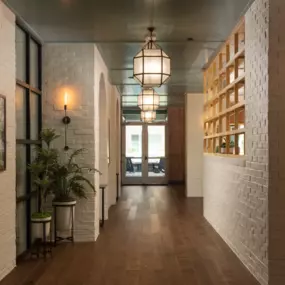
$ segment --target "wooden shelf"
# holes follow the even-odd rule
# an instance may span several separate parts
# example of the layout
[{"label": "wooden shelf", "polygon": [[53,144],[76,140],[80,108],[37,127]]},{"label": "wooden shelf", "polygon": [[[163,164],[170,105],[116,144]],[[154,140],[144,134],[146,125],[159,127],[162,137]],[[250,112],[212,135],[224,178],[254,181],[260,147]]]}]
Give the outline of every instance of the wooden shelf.
[{"label": "wooden shelf", "polygon": [[[204,152],[208,154],[212,153],[218,156],[236,157],[244,155],[245,151],[245,136],[246,132],[245,119],[245,102],[246,94],[239,88],[244,86],[246,79],[244,57],[245,59],[245,27],[243,18],[231,34],[214,59],[205,66],[204,77],[204,90],[205,94],[204,109],[204,133],[207,134],[204,138]],[[218,130],[227,130],[235,128],[235,130],[212,133]],[[210,113],[211,116],[214,112],[215,116],[207,117]],[[237,129],[244,126],[244,129]],[[226,154],[220,153],[225,151]],[[212,135],[208,135],[210,131]],[[225,86],[221,89],[219,88]]]}]

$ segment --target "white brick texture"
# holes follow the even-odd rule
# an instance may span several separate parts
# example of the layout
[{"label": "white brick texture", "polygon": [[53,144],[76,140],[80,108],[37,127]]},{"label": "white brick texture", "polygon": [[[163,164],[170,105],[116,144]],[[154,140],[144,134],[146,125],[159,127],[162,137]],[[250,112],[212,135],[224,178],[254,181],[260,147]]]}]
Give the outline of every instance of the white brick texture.
[{"label": "white brick texture", "polygon": [[269,47],[268,34],[268,23],[269,11],[268,0],[256,0],[245,15],[246,43],[245,65],[246,73],[246,158],[227,158],[208,156],[204,156],[204,215],[222,237],[261,284],[268,284],[268,156],[268,51]]},{"label": "white brick texture", "polygon": [[[101,196],[99,190],[99,184],[108,184],[105,193],[105,219],[108,219],[108,210],[111,204],[115,204],[115,195],[116,187],[114,179],[116,176],[116,156],[119,149],[119,145],[114,145],[114,135],[116,131],[114,108],[114,102],[119,99],[119,95],[115,87],[110,84],[108,80],[108,70],[95,44],[44,44],[43,63],[44,94],[43,103],[43,127],[48,127],[55,128],[61,137],[56,146],[59,148],[64,148],[64,126],[62,122],[63,115],[64,95],[66,89],[69,95],[68,114],[71,119],[67,134],[68,144],[71,149],[84,148],[88,149],[88,153],[82,158],[82,163],[87,166],[96,168],[103,172],[102,177],[97,174],[90,175],[90,179],[94,182],[97,192],[96,196],[91,190],[88,200],[81,200],[76,207],[75,236],[76,241],[95,241],[99,234],[99,221],[101,218]],[[107,138],[109,131],[111,137],[110,148],[111,146],[110,161],[109,167],[107,162],[108,156],[108,138]],[[100,108],[102,103],[102,98],[104,103],[104,108]],[[108,125],[109,118],[110,120],[110,132]]]},{"label": "white brick texture", "polygon": [[16,227],[15,223],[16,217],[15,179],[16,175],[15,156],[15,145],[16,141],[15,134],[15,82],[16,82],[15,75],[15,17],[9,9],[0,1],[0,94],[6,96],[7,116],[7,170],[3,172],[0,172],[0,280],[6,275],[15,267],[16,251],[16,235],[15,231]]},{"label": "white brick texture", "polygon": [[[64,95],[67,89],[69,96],[68,101],[68,115],[71,119],[71,123],[68,127],[67,136],[68,145],[72,150],[80,148],[84,148],[89,151],[82,157],[81,164],[90,167],[95,167],[95,138],[94,123],[95,119],[94,106],[95,99],[94,92],[94,45],[90,44],[45,44],[43,50],[43,80],[44,84],[43,88],[44,92],[43,101],[43,127],[55,128],[61,137],[57,142],[55,146],[62,150],[64,146],[64,125],[62,122],[63,115]],[[99,217],[95,215],[95,206],[99,194],[95,195],[90,188],[88,194],[88,199],[79,201],[76,207],[75,222],[75,241],[95,241],[99,233]],[[98,183],[98,175],[90,174],[89,178],[95,184],[97,193],[99,190]],[[64,159],[64,151],[62,157]]]}]

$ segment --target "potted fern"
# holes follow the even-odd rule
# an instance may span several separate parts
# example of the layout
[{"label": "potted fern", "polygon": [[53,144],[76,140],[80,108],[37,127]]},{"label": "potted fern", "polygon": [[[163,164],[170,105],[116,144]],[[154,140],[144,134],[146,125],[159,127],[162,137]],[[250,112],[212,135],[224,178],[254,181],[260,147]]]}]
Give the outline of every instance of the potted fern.
[{"label": "potted fern", "polygon": [[230,154],[235,154],[235,143],[232,139],[230,142]]},{"label": "potted fern", "polygon": [[61,236],[66,236],[70,231],[72,227],[73,212],[71,207],[76,205],[76,200],[84,198],[87,198],[86,191],[87,193],[88,188],[95,192],[95,188],[93,183],[85,175],[91,172],[100,172],[96,169],[92,168],[83,167],[76,162],[76,158],[80,155],[82,155],[86,150],[82,148],[74,151],[69,157],[66,163],[57,163],[54,168],[54,176],[53,191],[54,195],[53,204],[57,209],[56,210],[57,217],[56,218],[56,228],[61,234]]},{"label": "potted fern", "polygon": [[35,152],[35,159],[28,167],[31,173],[32,179],[33,188],[37,191],[38,199],[38,211],[31,214],[31,218],[32,226],[32,234],[35,239],[39,238],[43,239],[43,227],[41,222],[45,222],[45,228],[46,236],[48,236],[50,232],[51,214],[44,209],[44,201],[51,192],[53,181],[54,172],[53,171],[54,166],[57,162],[58,158],[58,154],[57,150],[51,148],[51,142],[58,137],[53,129],[46,129],[41,132],[40,137],[42,142],[41,146],[36,147]]}]

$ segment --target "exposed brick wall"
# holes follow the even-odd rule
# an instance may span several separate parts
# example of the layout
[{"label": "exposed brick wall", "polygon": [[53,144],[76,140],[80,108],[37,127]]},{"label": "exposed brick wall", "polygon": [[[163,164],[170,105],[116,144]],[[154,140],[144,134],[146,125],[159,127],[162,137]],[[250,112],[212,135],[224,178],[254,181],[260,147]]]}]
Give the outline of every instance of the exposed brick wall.
[{"label": "exposed brick wall", "polygon": [[16,251],[16,237],[15,228],[16,212],[15,201],[15,179],[16,175],[15,170],[15,141],[16,143],[15,133],[15,80],[15,17],[0,0],[0,94],[6,96],[7,116],[7,170],[4,172],[0,172],[0,179],[1,183],[0,188],[0,280],[6,275],[15,267]]},{"label": "exposed brick wall", "polygon": [[204,160],[204,215],[217,231],[233,250],[255,277],[263,284],[268,284],[268,12],[268,0],[259,0],[254,2],[246,15],[246,55],[245,65],[246,73],[246,150],[247,154],[245,158],[225,158],[205,155]]},{"label": "exposed brick wall", "polygon": [[[101,197],[99,189],[99,184],[108,184],[105,193],[105,219],[108,219],[108,210],[111,204],[115,204],[115,199],[116,185],[114,180],[116,172],[116,153],[119,149],[119,144],[114,145],[115,140],[114,135],[116,134],[115,115],[113,105],[119,98],[119,94],[114,86],[109,83],[108,76],[108,70],[97,48],[94,44],[47,44],[44,46],[43,61],[43,80],[44,84],[43,113],[43,126],[55,128],[62,137],[57,143],[57,148],[63,148],[64,144],[64,126],[62,122],[62,117],[64,116],[63,107],[64,102],[63,98],[65,89],[69,91],[68,115],[71,117],[71,123],[68,127],[68,144],[70,148],[76,149],[82,147],[88,149],[88,153],[84,157],[82,161],[84,165],[97,168],[103,173],[102,177],[97,174],[89,176],[94,183],[96,188],[97,194],[90,192],[88,201],[83,200],[79,202],[76,209],[75,237],[77,241],[88,241],[96,240],[99,234],[99,221],[101,218]],[[108,166],[107,159],[108,155],[107,151],[108,139],[108,121],[110,118],[111,152],[111,162]],[[100,108],[100,102],[103,98],[105,108]]]},{"label": "exposed brick wall", "polygon": [[[71,149],[86,148],[88,152],[80,162],[88,167],[95,167],[95,135],[94,122],[96,119],[94,109],[94,45],[90,44],[45,44],[43,50],[43,127],[48,127],[55,128],[61,137],[54,146],[63,149],[64,145],[64,126],[62,119],[64,115],[63,108],[64,103],[63,98],[65,90],[68,90],[69,96],[68,109],[68,115],[71,119],[67,134],[68,138],[68,145]],[[98,195],[95,196],[91,189],[88,194],[88,200],[84,199],[78,202],[76,207],[75,224],[75,237],[76,241],[94,241],[99,233],[99,219],[98,214],[95,218],[95,206]],[[99,189],[98,175],[94,175],[90,174],[89,177],[96,187],[97,192]],[[65,157],[63,153],[62,160]]]}]

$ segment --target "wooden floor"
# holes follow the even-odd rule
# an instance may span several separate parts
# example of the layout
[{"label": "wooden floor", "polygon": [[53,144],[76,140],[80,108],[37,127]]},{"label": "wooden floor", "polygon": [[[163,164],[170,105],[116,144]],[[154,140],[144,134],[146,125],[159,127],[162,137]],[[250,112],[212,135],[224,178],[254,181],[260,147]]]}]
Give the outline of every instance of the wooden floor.
[{"label": "wooden floor", "polygon": [[258,284],[202,216],[202,201],[198,199],[184,199],[182,187],[153,186],[149,187],[132,186],[123,188],[123,194],[117,206],[111,208],[109,218],[96,243],[86,243],[71,245],[61,245],[56,248],[53,258],[46,261],[24,261],[7,277],[0,284],[1,285],[96,285],[186,285],[256,285]]}]

